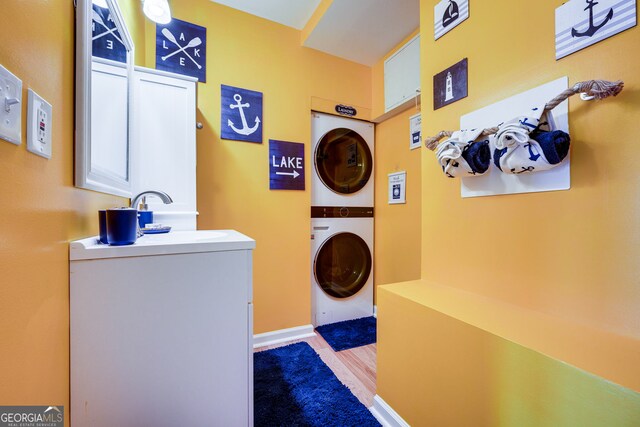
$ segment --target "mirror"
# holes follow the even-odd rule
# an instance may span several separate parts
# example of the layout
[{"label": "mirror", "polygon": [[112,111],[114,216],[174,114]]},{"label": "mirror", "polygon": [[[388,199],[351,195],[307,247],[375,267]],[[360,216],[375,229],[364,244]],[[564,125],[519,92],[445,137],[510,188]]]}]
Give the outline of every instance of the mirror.
[{"label": "mirror", "polygon": [[133,43],[116,0],[77,0],[76,7],[76,101],[75,186],[125,197],[131,197],[130,128],[131,85],[133,74]]}]

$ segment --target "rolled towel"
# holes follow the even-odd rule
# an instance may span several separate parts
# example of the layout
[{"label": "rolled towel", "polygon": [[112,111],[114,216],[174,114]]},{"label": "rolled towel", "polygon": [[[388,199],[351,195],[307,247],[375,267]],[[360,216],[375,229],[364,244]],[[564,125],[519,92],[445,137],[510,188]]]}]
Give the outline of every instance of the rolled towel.
[{"label": "rolled towel", "polygon": [[441,166],[444,173],[451,178],[462,176],[476,176],[484,174],[488,170],[491,160],[491,156],[488,139],[476,141],[482,132],[482,129],[474,129],[470,130],[463,130],[454,132],[450,138],[439,145],[436,154],[437,159]]},{"label": "rolled towel", "polygon": [[501,124],[493,140],[495,147],[493,155],[495,164],[502,172],[512,174],[520,174],[548,170],[554,167],[562,161],[569,151],[569,135],[561,131],[547,131],[551,127],[552,117],[538,114],[541,109],[536,108],[531,110],[535,115],[527,117],[519,117]]},{"label": "rolled towel", "polygon": [[560,130],[550,131],[542,131],[536,130],[530,134],[530,138],[538,142],[538,143],[542,149],[544,155],[548,162],[553,165],[560,163],[568,154],[570,146],[570,136],[565,132]]}]

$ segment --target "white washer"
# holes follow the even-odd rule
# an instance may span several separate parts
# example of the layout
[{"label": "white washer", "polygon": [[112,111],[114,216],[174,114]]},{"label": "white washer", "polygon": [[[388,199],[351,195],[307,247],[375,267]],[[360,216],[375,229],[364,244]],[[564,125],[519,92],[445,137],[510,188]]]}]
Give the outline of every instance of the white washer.
[{"label": "white washer", "polygon": [[312,208],[312,232],[311,282],[312,286],[312,320],[315,326],[370,316],[373,316],[373,208],[344,208]]},{"label": "white washer", "polygon": [[374,127],[373,123],[325,114],[312,112],[312,145],[311,150],[314,166],[311,181],[311,206],[347,206],[370,207],[374,205]]}]

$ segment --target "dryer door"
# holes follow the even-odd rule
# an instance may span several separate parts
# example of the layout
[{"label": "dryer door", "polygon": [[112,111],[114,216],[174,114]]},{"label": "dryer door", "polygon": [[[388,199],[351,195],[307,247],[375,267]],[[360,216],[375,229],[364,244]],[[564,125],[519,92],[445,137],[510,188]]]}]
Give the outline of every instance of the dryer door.
[{"label": "dryer door", "polygon": [[315,154],[315,167],[318,175],[323,183],[334,192],[341,194],[352,194],[363,188],[371,177],[373,162],[371,152],[366,142],[361,135],[351,129],[343,128],[338,128],[330,131],[323,136],[317,146]]},{"label": "dryer door", "polygon": [[347,298],[356,294],[366,283],[371,272],[372,264],[371,252],[365,241],[355,233],[337,233],[325,241],[319,249],[314,262],[314,273],[316,281],[323,291],[332,297],[341,298]]}]

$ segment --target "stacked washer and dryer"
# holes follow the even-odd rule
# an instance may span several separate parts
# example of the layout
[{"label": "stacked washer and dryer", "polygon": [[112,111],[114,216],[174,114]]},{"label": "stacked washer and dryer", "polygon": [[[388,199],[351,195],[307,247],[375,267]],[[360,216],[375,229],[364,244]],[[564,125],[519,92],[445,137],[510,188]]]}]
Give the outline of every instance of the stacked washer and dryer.
[{"label": "stacked washer and dryer", "polygon": [[368,122],[312,112],[312,154],[314,162],[311,185],[312,198],[311,209],[311,249],[312,322],[317,326],[373,315],[373,248],[374,220],[373,216],[374,192],[373,160],[374,152],[374,125]]}]

